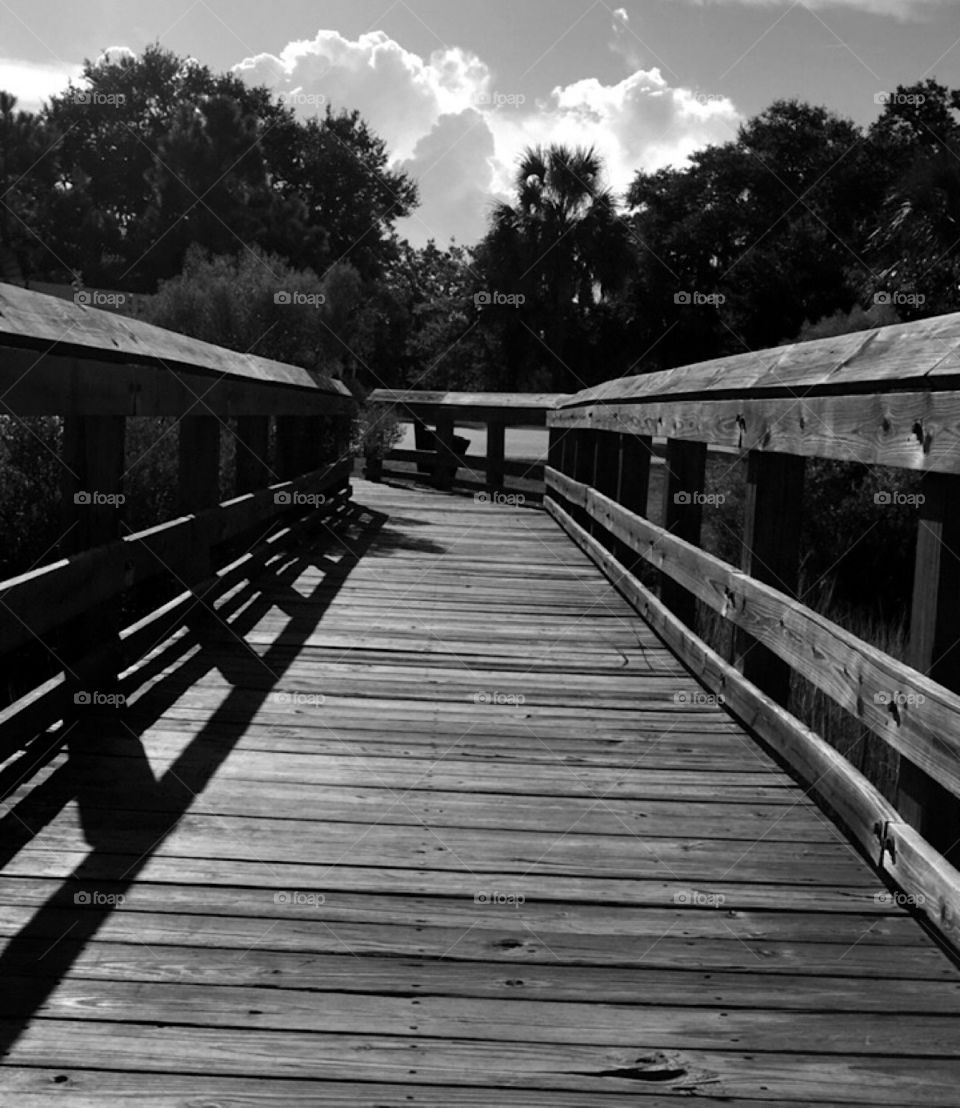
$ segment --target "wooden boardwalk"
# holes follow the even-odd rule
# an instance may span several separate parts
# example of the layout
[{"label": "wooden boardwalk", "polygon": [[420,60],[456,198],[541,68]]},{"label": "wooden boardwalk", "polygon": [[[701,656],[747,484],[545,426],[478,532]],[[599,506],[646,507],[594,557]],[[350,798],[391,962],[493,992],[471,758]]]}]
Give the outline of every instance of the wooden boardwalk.
[{"label": "wooden boardwalk", "polygon": [[545,512],[357,482],[350,528],[278,559],[255,587],[237,587],[220,604],[226,625],[202,623],[150,655],[133,679],[124,712],[69,731],[22,785],[8,774],[2,845],[2,1105],[37,1108],[53,1105],[377,1105],[544,1106],[701,1104],[951,1106],[960,1104],[960,972],[793,780],[697,684]]}]

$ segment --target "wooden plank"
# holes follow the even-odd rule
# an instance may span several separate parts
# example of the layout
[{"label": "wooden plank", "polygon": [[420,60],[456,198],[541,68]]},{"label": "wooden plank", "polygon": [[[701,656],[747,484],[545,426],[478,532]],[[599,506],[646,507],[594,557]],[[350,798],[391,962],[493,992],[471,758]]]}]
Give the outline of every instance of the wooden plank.
[{"label": "wooden plank", "polygon": [[[615,585],[636,604],[638,610],[688,664],[706,686],[722,694],[726,705],[778,754],[821,796],[839,817],[866,854],[883,867],[952,946],[960,948],[960,874],[925,841],[908,833],[897,812],[876,789],[835,750],[756,688],[687,629],[634,578],[614,562],[568,515],[551,503],[548,509],[581,547],[590,553]],[[903,839],[909,845],[904,849],[896,849]]]},{"label": "wooden plank", "polygon": [[378,1037],[187,1027],[160,1025],[145,1036],[141,1028],[108,1022],[37,1020],[23,1033],[8,1054],[8,1064],[23,1066],[119,1067],[142,1072],[164,1072],[174,1056],[187,1071],[240,1076],[253,1072],[269,1077],[358,1081],[376,1080],[415,1085],[456,1083],[475,1087],[552,1090],[636,1095],[641,1082],[656,1083],[656,1089],[693,1095],[755,1096],[766,1091],[786,1104],[826,1098],[861,1104],[864,1083],[870,1086],[874,1104],[903,1108],[919,1105],[952,1108],[956,1102],[956,1063],[949,1059],[802,1054],[751,1055],[733,1051],[710,1050],[650,1051],[640,1037],[633,1048],[499,1042],[462,1044],[452,1041],[382,1036]]},{"label": "wooden plank", "polygon": [[15,617],[0,622],[0,650],[7,651],[29,641],[93,604],[108,600],[133,585],[168,570],[184,570],[196,549],[229,539],[288,511],[289,505],[277,502],[277,493],[309,493],[335,489],[344,483],[347,471],[343,463],[304,476],[296,481],[280,483],[258,493],[242,496],[214,507],[124,537],[120,541],[75,555],[0,583],[0,592],[7,614]]},{"label": "wooden plank", "polygon": [[[954,980],[848,976],[838,964],[839,974],[810,975],[766,972],[760,965],[740,971],[595,966],[587,974],[580,965],[546,961],[521,967],[508,961],[470,961],[436,958],[368,956],[361,960],[345,950],[332,954],[292,953],[255,945],[238,959],[234,947],[124,944],[97,940],[84,946],[67,936],[63,938],[74,957],[64,979],[158,982],[185,981],[252,987],[267,981],[275,990],[310,989],[317,993],[339,991],[385,996],[431,996],[560,1001],[654,1007],[664,1004],[696,1008],[801,1010],[837,1013],[879,1012],[950,1016],[960,1015],[960,997]],[[38,977],[56,975],[57,967],[43,958],[44,948],[27,940],[10,964],[11,973],[28,966]]]},{"label": "wooden plank", "polygon": [[918,385],[929,388],[949,388],[958,376],[954,354],[960,347],[960,312],[864,331],[727,356],[669,370],[616,379],[582,391],[560,402],[561,408],[628,399],[645,402],[669,396],[681,397],[712,393],[746,393],[755,390],[811,393],[819,388],[843,386],[850,391],[871,392],[877,385],[895,383],[902,388]]},{"label": "wooden plank", "polygon": [[611,500],[577,487],[560,475],[548,474],[548,481],[560,485],[570,500],[581,499],[603,518],[608,529],[631,544],[647,560],[770,649],[898,751],[921,766],[954,794],[960,791],[960,697],[882,652],[820,615],[640,517],[628,514]]},{"label": "wooden plank", "polygon": [[292,387],[305,393],[324,392],[334,396],[350,396],[343,383],[303,369],[257,356],[230,350],[126,316],[6,284],[0,284],[0,341],[7,345],[45,353],[70,354],[78,358],[92,357],[102,362],[154,366],[168,370],[203,371],[223,376]]},{"label": "wooden plank", "polygon": [[690,397],[648,402],[624,401],[561,409],[550,413],[550,424],[560,429],[587,428],[656,436],[667,425],[673,438],[706,443],[739,452],[754,450],[898,467],[921,472],[960,473],[960,400],[955,392],[897,392],[857,393],[819,396],[789,392],[783,397]]}]

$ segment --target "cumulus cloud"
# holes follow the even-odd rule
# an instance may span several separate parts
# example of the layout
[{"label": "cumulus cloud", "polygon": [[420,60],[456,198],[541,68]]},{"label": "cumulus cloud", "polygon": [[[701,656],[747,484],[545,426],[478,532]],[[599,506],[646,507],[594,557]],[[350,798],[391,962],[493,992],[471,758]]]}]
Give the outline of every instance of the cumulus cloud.
[{"label": "cumulus cloud", "polygon": [[[431,236],[442,242],[452,236],[469,244],[484,233],[492,197],[508,197],[517,160],[528,144],[594,145],[605,160],[609,184],[623,192],[638,168],[653,169],[682,162],[698,147],[731,138],[741,117],[728,99],[699,96],[691,90],[671,86],[658,69],[636,67],[619,83],[607,84],[590,77],[554,89],[543,101],[527,101],[522,94],[496,88],[490,68],[477,56],[454,46],[421,58],[379,30],[351,40],[332,30],[320,30],[314,39],[291,42],[279,55],[263,54],[244,59],[233,70],[251,84],[264,84],[283,97],[302,116],[314,115],[328,103],[333,109],[356,108],[386,142],[395,163],[419,182],[422,204],[398,229],[419,244]],[[613,12],[617,52],[628,58],[626,42],[635,43],[624,8]]]},{"label": "cumulus cloud", "polygon": [[514,119],[502,118],[494,132],[497,139],[498,187],[507,188],[510,170],[527,144],[593,145],[603,157],[610,186],[624,192],[638,169],[651,170],[682,163],[693,151],[708,144],[725,142],[732,138],[742,117],[728,98],[701,95],[690,90],[670,86],[657,68],[637,71],[615,85],[605,85],[593,77],[554,89],[547,101],[534,112]]},{"label": "cumulus cloud", "polygon": [[423,242],[432,237],[441,244],[451,236],[466,244],[479,240],[486,231],[494,184],[494,139],[484,115],[473,107],[459,113],[443,115],[432,128],[417,144],[412,157],[400,163],[400,168],[419,182],[421,204],[413,216],[405,220],[401,229],[412,241]]},{"label": "cumulus cloud", "polygon": [[109,46],[96,58],[96,65],[106,64],[115,65],[119,64],[125,58],[132,60],[137,58],[137,53],[125,45]]},{"label": "cumulus cloud", "polygon": [[291,42],[280,55],[262,54],[243,60],[234,71],[250,84],[266,84],[304,114],[313,114],[327,102],[335,108],[356,108],[378,133],[388,141],[391,150],[398,159],[411,157],[417,144],[444,115],[458,113],[478,104],[490,81],[490,71],[476,56],[455,48],[436,51],[426,60],[404,48],[381,31],[364,34],[352,42],[333,30],[320,30],[314,39]]}]

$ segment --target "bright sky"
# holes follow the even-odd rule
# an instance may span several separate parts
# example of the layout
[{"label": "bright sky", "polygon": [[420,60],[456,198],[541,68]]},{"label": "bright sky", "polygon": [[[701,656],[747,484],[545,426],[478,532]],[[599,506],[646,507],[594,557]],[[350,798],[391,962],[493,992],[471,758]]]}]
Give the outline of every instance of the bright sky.
[{"label": "bright sky", "polygon": [[288,97],[302,115],[314,113],[319,103],[357,108],[385,140],[396,162],[418,179],[423,205],[399,229],[414,242],[474,241],[484,233],[492,193],[504,193],[521,149],[533,142],[595,145],[604,156],[610,185],[622,192],[637,170],[681,163],[697,147],[733,137],[738,123],[781,97],[800,97],[866,123],[877,116],[882,92],[932,76],[951,87],[960,87],[960,0],[562,0],[166,0],[90,0],[68,5],[59,0],[0,0],[0,84],[31,109],[79,73],[82,61],[118,45],[137,51],[153,40],[220,70],[232,68]]}]

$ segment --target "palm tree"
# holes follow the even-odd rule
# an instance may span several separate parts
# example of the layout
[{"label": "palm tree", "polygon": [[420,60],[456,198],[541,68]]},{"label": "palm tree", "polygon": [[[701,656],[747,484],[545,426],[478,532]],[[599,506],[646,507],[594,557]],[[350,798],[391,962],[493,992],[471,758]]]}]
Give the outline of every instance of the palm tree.
[{"label": "palm tree", "polygon": [[540,358],[552,362],[552,376],[578,388],[579,368],[567,365],[567,342],[571,327],[584,321],[597,304],[624,284],[631,262],[628,228],[619,215],[613,194],[602,185],[602,161],[594,150],[553,145],[548,148],[531,147],[522,154],[515,177],[516,203],[497,203],[480,253],[488,279],[500,291],[525,295],[528,325],[541,341]]}]

